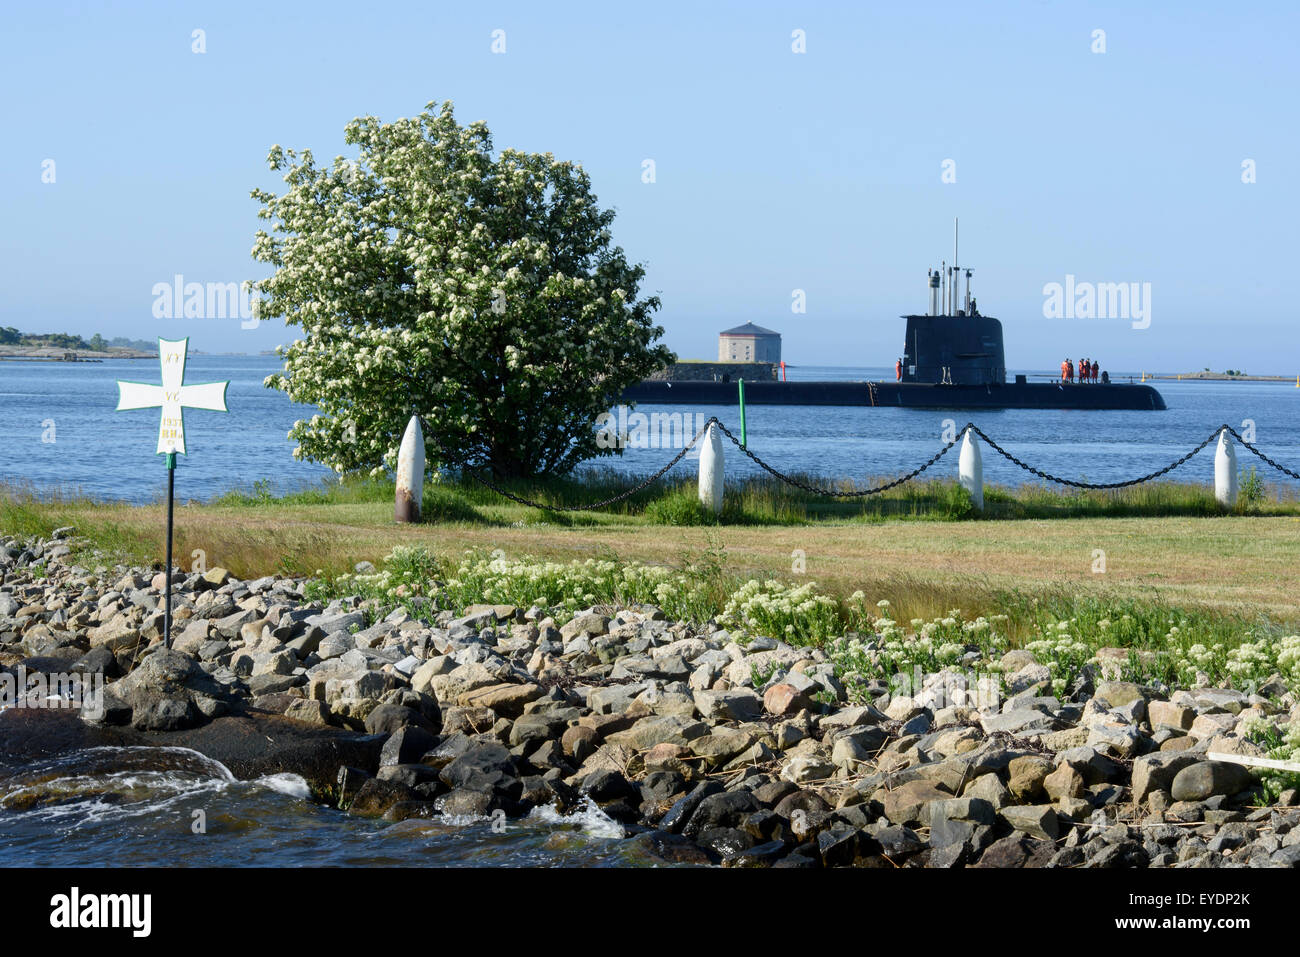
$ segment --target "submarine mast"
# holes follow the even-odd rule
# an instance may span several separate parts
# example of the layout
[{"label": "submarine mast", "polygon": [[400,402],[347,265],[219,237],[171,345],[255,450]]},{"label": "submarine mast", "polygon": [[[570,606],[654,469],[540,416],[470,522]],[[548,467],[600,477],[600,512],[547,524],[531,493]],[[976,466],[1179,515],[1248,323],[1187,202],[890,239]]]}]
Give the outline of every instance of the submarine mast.
[{"label": "submarine mast", "polygon": [[[907,321],[900,381],[941,385],[992,385],[1005,383],[1005,358],[1001,323],[994,317],[980,315],[971,294],[972,267],[960,265],[959,222],[955,217],[953,263],[942,262],[939,270],[927,269],[927,310],[925,314],[903,316]],[[962,290],[963,273],[966,286]]]}]

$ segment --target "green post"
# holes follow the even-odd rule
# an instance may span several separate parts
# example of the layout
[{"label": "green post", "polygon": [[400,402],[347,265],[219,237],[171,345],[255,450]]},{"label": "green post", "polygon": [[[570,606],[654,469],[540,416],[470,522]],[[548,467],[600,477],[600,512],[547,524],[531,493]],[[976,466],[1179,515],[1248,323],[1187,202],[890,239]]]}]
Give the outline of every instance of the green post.
[{"label": "green post", "polygon": [[741,440],[742,447],[747,447],[746,415],[745,410],[745,405],[744,382],[743,378],[738,378],[739,407]]}]

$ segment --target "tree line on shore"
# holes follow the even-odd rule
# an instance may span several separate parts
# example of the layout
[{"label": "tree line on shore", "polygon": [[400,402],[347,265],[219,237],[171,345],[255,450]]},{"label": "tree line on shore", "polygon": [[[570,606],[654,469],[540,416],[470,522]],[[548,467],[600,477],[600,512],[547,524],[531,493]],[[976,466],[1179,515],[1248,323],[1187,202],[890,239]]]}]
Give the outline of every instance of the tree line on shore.
[{"label": "tree line on shore", "polygon": [[119,348],[149,351],[156,349],[156,342],[142,340],[134,340],[121,336],[108,339],[96,332],[90,339],[71,333],[24,333],[13,327],[0,327],[0,345],[10,345],[34,347],[52,347],[86,351],[105,352],[113,348]]}]

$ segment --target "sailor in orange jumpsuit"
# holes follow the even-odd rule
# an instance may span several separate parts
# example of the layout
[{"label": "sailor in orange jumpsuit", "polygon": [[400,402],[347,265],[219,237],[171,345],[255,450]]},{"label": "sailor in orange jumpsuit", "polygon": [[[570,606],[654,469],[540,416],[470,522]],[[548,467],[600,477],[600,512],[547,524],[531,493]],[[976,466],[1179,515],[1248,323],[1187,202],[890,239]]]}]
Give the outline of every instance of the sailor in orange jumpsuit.
[{"label": "sailor in orange jumpsuit", "polygon": [[1098,381],[1099,373],[1100,371],[1099,362],[1093,361],[1091,368],[1091,378],[1094,383]]},{"label": "sailor in orange jumpsuit", "polygon": [[896,362],[896,380],[901,382],[902,369],[901,356]]},{"label": "sailor in orange jumpsuit", "polygon": [[1061,381],[1063,382],[1068,381],[1068,360],[1063,360],[1061,364]]},{"label": "sailor in orange jumpsuit", "polygon": [[1078,366],[1078,380],[1081,385],[1087,382],[1087,374],[1086,359],[1080,359]]},{"label": "sailor in orange jumpsuit", "polygon": [[1067,381],[1073,383],[1075,375],[1073,361],[1068,359],[1066,360],[1067,372]]}]

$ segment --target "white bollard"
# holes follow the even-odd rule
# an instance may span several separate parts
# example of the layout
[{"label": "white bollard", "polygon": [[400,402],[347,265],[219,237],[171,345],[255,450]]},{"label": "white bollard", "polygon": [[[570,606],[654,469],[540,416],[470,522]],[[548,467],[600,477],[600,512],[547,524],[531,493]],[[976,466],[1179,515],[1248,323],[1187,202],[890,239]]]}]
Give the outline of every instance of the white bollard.
[{"label": "white bollard", "polygon": [[716,423],[710,423],[707,431],[701,442],[699,465],[698,496],[703,506],[714,514],[720,514],[723,506],[724,476],[724,455],[721,434]]},{"label": "white bollard", "polygon": [[424,439],[418,417],[413,415],[408,423],[399,449],[396,482],[395,521],[399,523],[419,522],[422,504],[422,492],[426,461]]},{"label": "white bollard", "polygon": [[1235,505],[1238,494],[1238,475],[1235,448],[1226,431],[1220,431],[1215,457],[1215,497],[1220,505],[1230,508]]},{"label": "white bollard", "polygon": [[958,472],[960,485],[968,490],[975,508],[982,511],[984,506],[982,467],[982,458],[978,440],[973,438],[969,430],[964,433],[959,456]]}]

